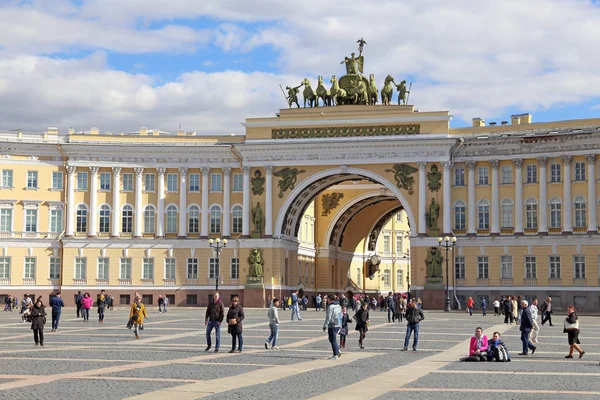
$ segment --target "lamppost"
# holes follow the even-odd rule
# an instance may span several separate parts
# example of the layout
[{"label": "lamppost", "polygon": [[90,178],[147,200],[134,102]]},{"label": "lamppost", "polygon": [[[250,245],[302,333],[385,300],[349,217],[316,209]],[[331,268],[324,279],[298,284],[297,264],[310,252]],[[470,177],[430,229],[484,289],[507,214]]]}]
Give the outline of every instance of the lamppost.
[{"label": "lamppost", "polygon": [[454,248],[457,238],[453,236],[452,238],[446,236],[443,238],[438,236],[438,242],[440,247],[445,247],[446,275],[445,300],[445,307],[444,312],[451,312],[450,302],[449,291],[449,261],[448,256],[450,248]]},{"label": "lamppost", "polygon": [[403,254],[403,258],[407,260],[407,272],[406,279],[409,299],[410,297],[410,267],[411,269],[410,260],[410,249],[409,249]]},{"label": "lamppost", "polygon": [[219,256],[220,258],[220,253],[227,244],[227,239],[222,239],[218,238],[213,241],[213,239],[209,239],[209,246],[215,250],[216,256],[216,260],[215,283],[215,291],[218,291],[220,274],[220,263]]}]

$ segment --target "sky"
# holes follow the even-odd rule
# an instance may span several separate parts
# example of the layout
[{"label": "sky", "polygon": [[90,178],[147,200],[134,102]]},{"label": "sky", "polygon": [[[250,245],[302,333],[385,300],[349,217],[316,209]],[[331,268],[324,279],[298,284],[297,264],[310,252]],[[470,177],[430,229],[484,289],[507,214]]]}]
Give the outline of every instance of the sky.
[{"label": "sky", "polygon": [[310,0],[296,1],[266,0],[0,0],[0,130],[44,131],[48,126],[85,131],[98,126],[101,132],[137,131],[141,126],[175,132],[179,126],[203,134],[244,133],[243,121],[248,117],[270,117],[287,104],[279,86],[297,85],[307,76],[315,89],[317,76],[324,75],[328,88],[331,75],[341,76],[346,72],[340,61],[357,50],[356,40],[364,36],[365,74],[375,74],[379,90],[386,75],[413,83],[409,101],[422,111],[448,110],[453,116],[452,127],[469,126],[474,116],[497,122],[510,119],[510,114],[533,113],[533,122],[598,117],[600,113],[600,2],[596,0],[473,0],[367,1]]}]

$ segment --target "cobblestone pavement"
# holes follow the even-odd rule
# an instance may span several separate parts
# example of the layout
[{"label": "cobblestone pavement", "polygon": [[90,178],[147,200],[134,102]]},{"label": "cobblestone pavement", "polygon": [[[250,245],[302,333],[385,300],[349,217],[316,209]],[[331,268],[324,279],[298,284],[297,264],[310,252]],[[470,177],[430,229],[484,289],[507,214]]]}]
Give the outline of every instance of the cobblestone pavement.
[{"label": "cobblestone pavement", "polygon": [[[279,350],[265,350],[264,343],[269,333],[266,310],[246,309],[243,354],[228,354],[232,339],[224,329],[221,335],[221,353],[206,352],[203,319],[204,309],[172,308],[166,313],[159,314],[153,307],[139,341],[125,326],[129,310],[122,308],[107,312],[104,324],[99,324],[92,313],[89,323],[76,318],[74,309],[64,309],[58,333],[46,328],[44,347],[35,347],[29,324],[21,324],[18,312],[0,312],[0,399],[83,399],[99,396],[103,399],[194,399],[198,398],[231,399],[461,399],[589,399],[600,396],[600,344],[595,340],[600,334],[600,318],[582,316],[580,341],[586,353],[583,359],[565,359],[568,349],[566,335],[562,333],[562,316],[554,315],[555,326],[542,326],[536,355],[521,356],[520,333],[517,326],[505,325],[500,317],[425,311],[426,320],[421,323],[418,351],[401,352],[406,323],[388,323],[385,312],[371,312],[371,322],[364,349],[358,349],[356,332],[351,328],[343,354],[338,360],[328,360],[332,350],[322,329],[324,313],[310,310],[302,313],[303,321],[289,321],[290,311],[280,312]],[[461,363],[457,360],[467,353],[469,339],[478,325],[490,336],[494,330],[500,331],[513,356],[512,363]]]}]

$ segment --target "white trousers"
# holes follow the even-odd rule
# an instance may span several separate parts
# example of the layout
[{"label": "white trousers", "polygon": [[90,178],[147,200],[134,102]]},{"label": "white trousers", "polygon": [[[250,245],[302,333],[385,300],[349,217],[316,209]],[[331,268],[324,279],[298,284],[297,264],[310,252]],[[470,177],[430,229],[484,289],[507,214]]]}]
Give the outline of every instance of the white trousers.
[{"label": "white trousers", "polygon": [[533,343],[537,343],[538,334],[540,330],[540,328],[538,322],[535,320],[532,321],[533,328],[530,333],[530,339]]}]

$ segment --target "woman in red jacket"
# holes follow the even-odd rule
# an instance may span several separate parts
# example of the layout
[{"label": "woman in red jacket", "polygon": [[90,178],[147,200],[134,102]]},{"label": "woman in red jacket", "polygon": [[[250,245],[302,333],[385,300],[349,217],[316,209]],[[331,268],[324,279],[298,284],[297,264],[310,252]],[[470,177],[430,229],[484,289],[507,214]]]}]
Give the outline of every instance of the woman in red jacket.
[{"label": "woman in red jacket", "polygon": [[469,352],[469,356],[460,361],[487,361],[488,341],[487,336],[483,335],[482,328],[478,326],[475,331],[475,336],[472,337],[470,341]]},{"label": "woman in red jacket", "polygon": [[471,317],[472,315],[474,304],[474,300],[470,296],[467,302],[467,309],[470,315]]},{"label": "woman in red jacket", "polygon": [[82,310],[83,316],[85,322],[89,321],[89,313],[90,309],[93,305],[93,301],[89,293],[90,292],[86,292],[83,297],[81,302],[82,306]]}]

